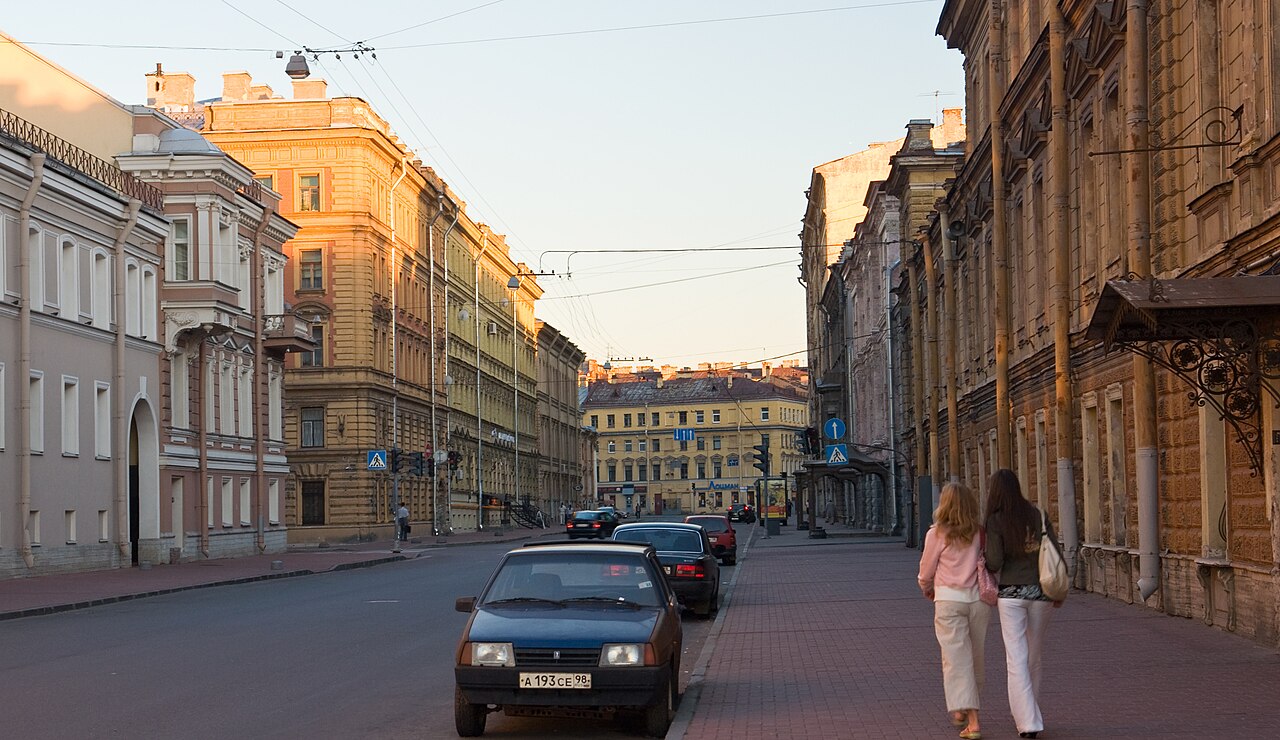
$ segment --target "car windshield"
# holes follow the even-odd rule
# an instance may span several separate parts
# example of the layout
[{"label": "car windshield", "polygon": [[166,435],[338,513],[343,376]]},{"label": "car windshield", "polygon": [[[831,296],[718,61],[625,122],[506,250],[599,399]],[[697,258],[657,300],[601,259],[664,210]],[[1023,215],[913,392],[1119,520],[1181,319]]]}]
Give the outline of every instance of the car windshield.
[{"label": "car windshield", "polygon": [[616,601],[645,606],[659,606],[662,596],[656,583],[662,576],[654,573],[647,559],[637,553],[606,553],[540,552],[510,557],[502,564],[491,585],[482,598],[481,605],[492,605],[498,602],[510,604],[562,604],[566,601],[581,601],[592,604]]},{"label": "car windshield", "polygon": [[697,532],[684,529],[664,528],[651,527],[626,530],[615,530],[614,537],[615,541],[640,542],[651,543],[658,552],[703,552],[702,541]]},{"label": "car windshield", "polygon": [[728,522],[722,517],[695,517],[685,520],[689,523],[701,526],[709,532],[715,533],[728,531],[729,527]]}]

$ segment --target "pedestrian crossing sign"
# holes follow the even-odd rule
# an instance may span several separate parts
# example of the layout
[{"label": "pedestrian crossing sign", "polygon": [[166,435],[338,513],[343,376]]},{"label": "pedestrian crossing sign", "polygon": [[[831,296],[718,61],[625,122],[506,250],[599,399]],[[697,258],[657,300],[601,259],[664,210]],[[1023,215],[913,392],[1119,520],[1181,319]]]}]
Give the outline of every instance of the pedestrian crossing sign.
[{"label": "pedestrian crossing sign", "polygon": [[826,461],[828,465],[848,464],[848,455],[846,445],[842,444],[832,444],[825,447],[826,456]]},{"label": "pedestrian crossing sign", "polygon": [[373,471],[383,471],[387,470],[387,455],[386,450],[379,449],[377,450],[369,450],[367,453],[367,469]]}]

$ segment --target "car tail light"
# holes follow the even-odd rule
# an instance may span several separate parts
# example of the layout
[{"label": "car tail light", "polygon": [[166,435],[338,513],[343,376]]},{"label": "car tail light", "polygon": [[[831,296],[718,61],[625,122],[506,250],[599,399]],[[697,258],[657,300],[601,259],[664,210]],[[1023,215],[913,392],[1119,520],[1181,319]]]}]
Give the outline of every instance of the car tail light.
[{"label": "car tail light", "polygon": [[599,522],[595,522],[592,526],[597,529],[601,527],[601,525]]},{"label": "car tail light", "polygon": [[705,578],[705,568],[700,564],[677,564],[675,571],[676,577],[695,578]]}]

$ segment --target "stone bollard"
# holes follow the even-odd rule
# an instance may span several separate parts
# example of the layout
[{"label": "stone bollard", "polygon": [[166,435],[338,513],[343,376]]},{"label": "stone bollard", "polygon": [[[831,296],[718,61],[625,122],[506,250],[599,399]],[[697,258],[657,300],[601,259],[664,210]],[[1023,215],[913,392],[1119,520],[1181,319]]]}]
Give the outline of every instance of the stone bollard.
[{"label": "stone bollard", "polygon": [[279,571],[284,569],[284,564],[282,560],[273,560],[270,564],[270,569],[273,571]]},{"label": "stone bollard", "polygon": [[139,562],[139,566],[140,570],[150,570],[152,565],[151,561],[147,560],[143,560]]}]

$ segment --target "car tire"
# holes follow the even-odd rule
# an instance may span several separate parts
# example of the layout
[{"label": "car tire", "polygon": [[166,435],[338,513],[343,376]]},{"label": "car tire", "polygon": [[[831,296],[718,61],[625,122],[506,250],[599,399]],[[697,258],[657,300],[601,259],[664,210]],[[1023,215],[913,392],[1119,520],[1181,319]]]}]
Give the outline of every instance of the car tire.
[{"label": "car tire", "polygon": [[674,675],[668,675],[658,700],[644,709],[643,714],[643,728],[646,735],[659,738],[665,737],[670,727],[674,714],[678,689],[678,678]]},{"label": "car tire", "polygon": [[726,566],[731,566],[736,565],[736,552],[726,557],[722,560],[722,564]]},{"label": "car tire", "polygon": [[455,703],[454,710],[456,731],[460,737],[477,737],[482,735],[486,726],[487,708],[483,705],[468,703],[459,687],[455,687]]}]

